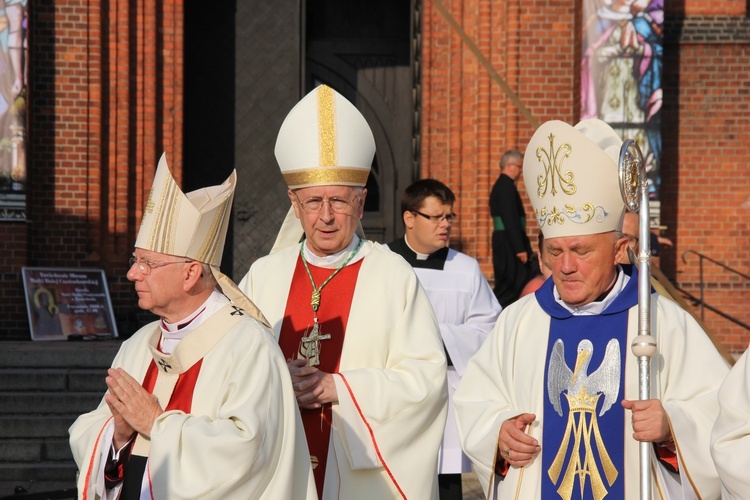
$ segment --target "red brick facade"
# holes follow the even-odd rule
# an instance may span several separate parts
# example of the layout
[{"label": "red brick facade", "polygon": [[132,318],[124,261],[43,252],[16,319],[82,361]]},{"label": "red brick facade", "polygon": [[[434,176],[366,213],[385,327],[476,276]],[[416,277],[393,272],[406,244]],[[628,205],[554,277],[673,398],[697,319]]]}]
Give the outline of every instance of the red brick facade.
[{"label": "red brick facade", "polygon": [[[28,329],[20,275],[20,266],[104,267],[119,323],[127,325],[137,313],[132,288],[124,276],[141,211],[159,154],[165,149],[178,183],[182,178],[183,124],[183,0],[148,1],[42,0],[30,3],[31,48],[29,152],[27,222],[0,222],[0,238],[5,262],[0,272],[0,339],[27,339]],[[664,253],[662,267],[680,286],[698,296],[697,256],[682,253],[691,249],[750,275],[748,222],[744,214],[750,209],[749,138],[750,76],[747,65],[750,40],[745,0],[696,0],[667,5],[664,66],[664,157],[661,219],[676,247]],[[460,217],[454,245],[477,258],[491,280],[489,191],[499,172],[499,157],[507,148],[523,149],[535,127],[503,91],[434,6],[434,0],[423,0],[421,26],[421,174],[446,181],[457,193]],[[444,0],[445,6],[536,120],[559,119],[574,123],[578,118],[581,4],[542,1]],[[748,324],[750,320],[745,304],[750,297],[747,282],[705,265],[704,280],[713,282],[705,289],[705,300]],[[750,340],[748,331],[708,311],[705,320],[733,352],[743,350]],[[537,231],[529,208],[530,232]]]},{"label": "red brick facade", "polygon": [[104,267],[116,313],[121,323],[135,314],[132,287],[124,278],[140,212],[160,153],[166,150],[176,178],[181,176],[182,126],[182,1],[152,2],[83,0],[30,2],[29,13],[31,29],[29,159],[27,194],[27,223],[0,223],[5,259],[0,281],[3,299],[0,311],[0,335],[5,339],[28,339],[28,328],[20,274],[20,266]]},{"label": "red brick facade", "polygon": [[[750,208],[749,134],[750,74],[746,66],[750,44],[745,2],[696,0],[676,6],[669,1],[666,6],[664,98],[664,148],[662,222],[676,247],[663,253],[662,267],[681,288],[699,296],[698,258],[690,252],[682,261],[683,252],[690,250],[701,253],[743,273],[750,274],[750,235],[745,214]],[[478,259],[488,279],[492,279],[490,222],[488,200],[490,189],[499,173],[499,158],[509,148],[523,150],[534,128],[482,66],[437,9],[437,0],[424,0],[422,72],[422,176],[442,179],[456,191],[460,216],[454,245]],[[575,123],[578,119],[580,39],[580,10],[555,2],[502,2],[487,0],[445,0],[444,5],[539,123],[553,118]],[[750,297],[750,283],[704,263],[705,301],[748,325],[750,318],[745,305]],[[727,348],[738,353],[748,347],[750,332],[707,310],[706,323]],[[538,232],[522,182],[518,185],[524,199],[531,234]]]}]

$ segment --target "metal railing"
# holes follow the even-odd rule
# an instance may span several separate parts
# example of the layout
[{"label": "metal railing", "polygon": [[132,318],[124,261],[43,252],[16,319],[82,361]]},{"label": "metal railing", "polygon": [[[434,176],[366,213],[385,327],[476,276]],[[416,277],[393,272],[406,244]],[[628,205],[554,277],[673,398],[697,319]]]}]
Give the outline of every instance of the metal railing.
[{"label": "metal railing", "polygon": [[750,331],[750,326],[742,321],[732,316],[716,307],[705,302],[704,293],[706,286],[704,279],[704,261],[707,261],[745,280],[750,281],[750,276],[726,265],[699,252],[692,250],[687,250],[681,254],[683,263],[688,264],[686,255],[691,254],[698,256],[699,276],[699,297],[696,297],[682,287],[678,287],[679,291],[701,308],[700,309],[701,320],[705,322],[705,308],[745,329]]}]

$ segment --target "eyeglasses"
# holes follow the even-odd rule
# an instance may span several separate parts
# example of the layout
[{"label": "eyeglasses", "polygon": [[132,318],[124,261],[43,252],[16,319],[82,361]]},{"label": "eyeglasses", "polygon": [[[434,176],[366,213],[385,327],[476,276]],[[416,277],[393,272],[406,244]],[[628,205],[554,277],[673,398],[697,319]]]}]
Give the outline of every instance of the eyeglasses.
[{"label": "eyeglasses", "polygon": [[180,263],[188,263],[195,262],[192,260],[177,261],[161,262],[151,262],[143,260],[139,260],[134,256],[129,259],[129,267],[131,267],[137,263],[140,271],[143,275],[147,275],[151,273],[152,270],[161,267],[171,264]]},{"label": "eyeglasses", "polygon": [[438,224],[444,220],[450,223],[454,223],[457,219],[457,214],[452,212],[448,214],[444,215],[431,215],[425,214],[417,210],[412,210],[412,212],[423,217],[427,219],[431,222]]},{"label": "eyeglasses", "polygon": [[317,213],[321,211],[324,204],[328,203],[331,211],[334,213],[343,214],[347,214],[352,212],[358,202],[358,196],[351,200],[348,200],[336,197],[325,199],[318,197],[312,197],[303,201],[295,194],[295,198],[305,213]]}]

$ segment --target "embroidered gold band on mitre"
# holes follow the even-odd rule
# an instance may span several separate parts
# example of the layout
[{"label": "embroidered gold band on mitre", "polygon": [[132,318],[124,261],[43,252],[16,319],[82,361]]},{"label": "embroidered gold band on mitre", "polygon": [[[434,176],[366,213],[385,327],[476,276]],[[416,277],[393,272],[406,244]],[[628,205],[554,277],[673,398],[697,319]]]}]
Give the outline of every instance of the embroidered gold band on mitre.
[{"label": "embroidered gold band on mitre", "polygon": [[318,123],[319,145],[319,161],[321,166],[333,166],[337,164],[337,141],[335,101],[333,91],[330,87],[322,86],[318,92]]},{"label": "embroidered gold band on mitre", "polygon": [[319,185],[342,185],[363,186],[366,184],[369,173],[369,169],[365,168],[351,167],[318,167],[304,170],[287,171],[282,174],[286,182],[290,189],[294,189],[308,186]]},{"label": "embroidered gold band on mitre", "polygon": [[164,186],[158,194],[158,200],[153,199],[155,193],[153,187],[149,195],[141,224],[142,228],[147,228],[148,216],[152,217],[152,222],[148,236],[146,249],[161,253],[173,254],[174,250],[177,214],[179,214],[181,202],[183,195],[176,183],[170,175],[162,175]]}]

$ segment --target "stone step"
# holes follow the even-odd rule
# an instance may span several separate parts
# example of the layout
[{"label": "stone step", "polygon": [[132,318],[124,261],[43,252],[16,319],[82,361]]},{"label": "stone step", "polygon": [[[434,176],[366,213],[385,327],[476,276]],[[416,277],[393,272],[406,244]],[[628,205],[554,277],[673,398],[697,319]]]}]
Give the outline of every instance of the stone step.
[{"label": "stone step", "polygon": [[[75,500],[77,497],[74,482],[68,481],[24,481],[4,480],[4,476],[0,476],[0,500],[22,500],[27,499],[39,500],[43,499],[66,500]],[[23,488],[22,493],[15,494],[16,488]],[[41,495],[47,493],[40,497],[36,495]]]},{"label": "stone step", "polygon": [[54,481],[67,484],[74,488],[77,469],[73,462],[67,463],[55,463],[49,462],[33,464],[4,463],[0,462],[0,480],[7,482],[11,482],[20,485],[29,490],[27,484],[42,481]]},{"label": "stone step", "polygon": [[68,429],[79,415],[67,414],[69,415],[41,416],[28,416],[6,415],[0,416],[0,443],[6,439],[57,438],[67,439],[68,435]]},{"label": "stone step", "polygon": [[79,415],[97,407],[106,389],[106,372],[121,344],[120,340],[82,342],[0,342],[0,500],[13,495],[18,487],[31,494],[69,490],[61,496],[57,495],[48,498],[75,499],[75,479],[77,470],[68,443],[68,428]]},{"label": "stone step", "polygon": [[89,341],[72,342],[68,341],[41,342],[21,341],[9,341],[0,343],[0,366],[7,368],[36,367],[63,368],[104,368],[109,367],[122,342],[118,339],[113,340]]},{"label": "stone step", "polygon": [[97,407],[104,393],[103,389],[101,392],[41,392],[37,393],[27,392],[0,392],[0,415],[26,415],[43,414],[47,415],[64,414],[79,414],[91,411]]},{"label": "stone step", "polygon": [[66,391],[75,392],[94,392],[102,394],[106,391],[106,369],[83,369],[33,368],[5,368],[0,370],[0,392],[4,393],[15,392],[53,391],[58,392]]},{"label": "stone step", "polygon": [[41,439],[9,439],[0,441],[0,463],[7,463],[11,462],[20,463],[40,463],[48,461],[57,462],[72,462],[73,459],[69,444],[68,439],[57,438]]}]

